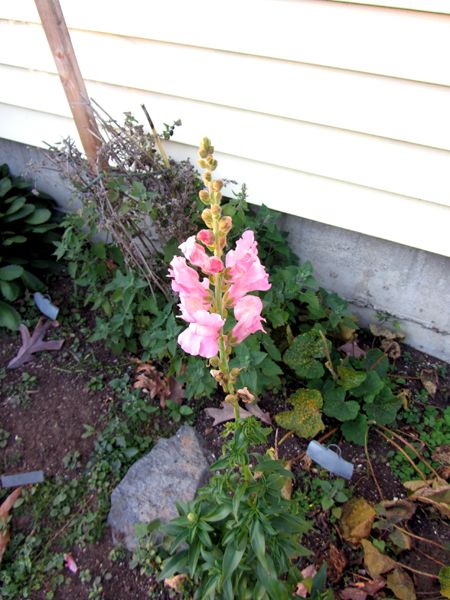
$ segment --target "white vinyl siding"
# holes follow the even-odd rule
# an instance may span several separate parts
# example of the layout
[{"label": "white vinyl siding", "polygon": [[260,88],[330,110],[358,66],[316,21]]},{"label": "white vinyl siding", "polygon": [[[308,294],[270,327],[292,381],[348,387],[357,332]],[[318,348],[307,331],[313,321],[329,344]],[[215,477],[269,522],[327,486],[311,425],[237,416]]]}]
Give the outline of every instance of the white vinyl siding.
[{"label": "white vinyl siding", "polygon": [[[450,60],[450,7],[437,1],[357,2],[294,0],[167,1],[60,1],[89,94],[115,117],[128,110],[142,120],[140,104],[145,103],[158,127],[181,117],[182,123],[167,151],[178,158],[189,155],[195,160],[195,147],[202,136],[208,134],[219,152],[221,175],[247,184],[251,201],[268,205],[288,213],[450,256]],[[0,9],[0,136],[35,145],[53,142],[76,131],[33,0],[4,0]]]}]

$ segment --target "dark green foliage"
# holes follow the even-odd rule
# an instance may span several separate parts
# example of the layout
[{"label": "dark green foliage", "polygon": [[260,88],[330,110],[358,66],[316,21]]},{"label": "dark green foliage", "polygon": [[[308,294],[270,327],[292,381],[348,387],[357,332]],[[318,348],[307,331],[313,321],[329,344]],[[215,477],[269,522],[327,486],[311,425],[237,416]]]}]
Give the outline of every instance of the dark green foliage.
[{"label": "dark green foliage", "polygon": [[17,329],[20,322],[20,316],[10,303],[23,296],[25,288],[34,291],[45,291],[45,275],[58,269],[51,256],[54,249],[54,244],[62,237],[55,202],[47,195],[32,188],[31,184],[20,177],[12,177],[6,165],[0,165],[0,295],[6,301],[0,301],[0,325],[13,330]]},{"label": "dark green foliage", "polygon": [[288,599],[301,577],[291,558],[310,554],[299,542],[301,536],[310,527],[299,515],[296,503],[285,500],[281,495],[281,489],[292,474],[283,467],[282,463],[263,455],[251,453],[251,446],[265,443],[269,432],[252,418],[242,421],[228,424],[224,433],[233,437],[224,445],[223,456],[212,467],[214,474],[206,486],[199,490],[197,498],[192,502],[178,507],[179,515],[162,529],[172,539],[170,550],[172,557],[165,562],[160,576],[160,580],[178,573],[187,573],[194,583],[195,599],[204,600],[216,598],[232,599]]}]

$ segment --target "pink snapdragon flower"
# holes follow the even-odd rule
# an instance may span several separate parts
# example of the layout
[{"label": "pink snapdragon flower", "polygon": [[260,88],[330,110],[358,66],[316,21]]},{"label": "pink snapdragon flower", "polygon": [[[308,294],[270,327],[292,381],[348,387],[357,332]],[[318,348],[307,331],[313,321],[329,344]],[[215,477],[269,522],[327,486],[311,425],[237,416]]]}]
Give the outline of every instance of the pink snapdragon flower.
[{"label": "pink snapdragon flower", "polygon": [[241,298],[236,302],[234,309],[234,314],[237,322],[232,331],[232,337],[236,339],[236,343],[240,343],[251,334],[260,331],[264,331],[261,322],[266,320],[260,316],[261,314],[263,306],[261,299],[256,296],[249,295]]},{"label": "pink snapdragon flower", "polygon": [[197,266],[206,274],[212,274],[221,272],[223,269],[223,263],[218,257],[214,256],[211,257],[207,255],[204,247],[195,242],[195,236],[191,236],[179,246],[180,249],[184,255],[193,265]]},{"label": "pink snapdragon flower", "polygon": [[214,246],[214,235],[212,231],[208,229],[201,229],[197,234],[197,240],[203,243],[205,246],[212,247]]},{"label": "pink snapdragon flower", "polygon": [[219,333],[225,322],[218,313],[210,313],[206,310],[198,310],[193,315],[194,320],[185,331],[178,336],[178,342],[184,351],[192,355],[198,355],[207,358],[211,358],[217,355],[219,350],[218,343]]},{"label": "pink snapdragon flower", "polygon": [[268,275],[259,260],[257,249],[257,242],[255,241],[253,231],[247,230],[236,243],[236,250],[230,250],[226,256],[226,266],[229,272],[231,280],[231,285],[228,291],[228,295],[234,304],[248,292],[253,291],[267,291],[271,286],[268,281]]},{"label": "pink snapdragon flower", "polygon": [[200,281],[199,274],[192,268],[187,265],[185,258],[177,256],[175,256],[170,263],[169,276],[173,279],[172,284],[172,290],[179,293],[180,295],[185,294],[198,298],[207,298],[209,294],[209,282],[206,278]]}]

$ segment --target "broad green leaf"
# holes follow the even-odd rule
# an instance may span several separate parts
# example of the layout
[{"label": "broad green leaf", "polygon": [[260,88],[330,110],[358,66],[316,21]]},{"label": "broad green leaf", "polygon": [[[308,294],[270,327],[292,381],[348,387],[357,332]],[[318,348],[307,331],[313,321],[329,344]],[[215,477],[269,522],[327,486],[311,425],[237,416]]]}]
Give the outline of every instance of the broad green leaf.
[{"label": "broad green leaf", "polygon": [[26,237],[21,235],[17,235],[6,239],[3,243],[4,246],[9,246],[14,244],[15,243],[23,243],[27,241]]},{"label": "broad green leaf", "polygon": [[338,381],[339,385],[345,390],[350,390],[358,387],[366,380],[367,374],[361,371],[357,371],[350,367],[346,367],[341,365],[337,367]]},{"label": "broad green leaf", "polygon": [[11,330],[15,331],[18,329],[21,319],[19,314],[13,307],[6,303],[0,300],[0,327],[5,327]]},{"label": "broad green leaf", "polygon": [[302,389],[298,389],[287,401],[293,406],[293,410],[280,413],[275,416],[277,424],[290,431],[294,431],[299,437],[306,438],[312,438],[320,431],[324,429],[324,425],[322,421],[320,409],[322,408],[323,402],[322,396],[318,390]]},{"label": "broad green leaf", "polygon": [[22,276],[24,271],[23,267],[18,265],[12,264],[0,268],[0,280],[7,281],[12,281]]},{"label": "broad green leaf", "polygon": [[8,177],[3,177],[0,181],[0,197],[4,197],[12,188],[12,184],[10,178]]},{"label": "broad green leaf", "polygon": [[369,350],[366,355],[366,356],[361,362],[362,367],[367,371],[376,371],[381,378],[385,378],[389,370],[389,361],[387,357],[381,350],[375,348]]},{"label": "broad green leaf", "polygon": [[21,276],[22,281],[27,288],[36,291],[44,291],[46,288],[43,282],[37,277],[33,274],[28,271],[24,270]]},{"label": "broad green leaf", "polygon": [[6,216],[3,218],[3,222],[9,223],[12,222],[22,219],[29,216],[30,215],[35,211],[35,206],[31,204],[27,204],[24,206],[18,211],[10,215]]},{"label": "broad green leaf", "polygon": [[324,373],[323,364],[316,359],[326,357],[324,343],[319,329],[311,329],[311,330],[296,337],[291,345],[285,353],[283,357],[284,362],[295,371],[298,376],[302,378],[311,379],[320,378]]},{"label": "broad green leaf", "polygon": [[11,205],[8,209],[5,214],[9,215],[13,214],[22,208],[26,202],[26,197],[22,196],[17,196]]},{"label": "broad green leaf", "polygon": [[245,546],[239,549],[234,546],[233,542],[227,545],[223,558],[222,569],[224,580],[229,579],[239,564],[244,554],[245,550]]},{"label": "broad green leaf", "polygon": [[365,381],[359,386],[351,390],[352,396],[359,398],[364,397],[365,402],[372,402],[375,397],[383,388],[385,384],[376,371],[368,371]]},{"label": "broad green leaf", "polygon": [[5,299],[11,302],[15,301],[19,296],[22,290],[20,284],[16,281],[6,281],[0,280],[0,290],[3,295]]},{"label": "broad green leaf", "polygon": [[372,403],[365,404],[365,411],[369,420],[372,420],[379,424],[386,425],[390,424],[394,421],[398,411],[402,405],[402,399],[393,395],[389,388],[385,387],[375,398]]},{"label": "broad green leaf", "polygon": [[345,401],[346,394],[343,388],[335,386],[332,381],[328,380],[325,384],[322,391],[324,402],[324,412],[327,416],[335,418],[341,421],[345,421],[354,420],[358,414],[360,409],[358,402],[354,401]]},{"label": "broad green leaf", "polygon": [[360,445],[364,445],[366,433],[368,428],[368,421],[366,416],[360,413],[355,419],[351,421],[347,421],[341,425],[341,430],[346,440]]},{"label": "broad green leaf", "polygon": [[51,211],[45,208],[38,208],[24,221],[28,224],[33,225],[40,225],[48,221],[51,217]]}]

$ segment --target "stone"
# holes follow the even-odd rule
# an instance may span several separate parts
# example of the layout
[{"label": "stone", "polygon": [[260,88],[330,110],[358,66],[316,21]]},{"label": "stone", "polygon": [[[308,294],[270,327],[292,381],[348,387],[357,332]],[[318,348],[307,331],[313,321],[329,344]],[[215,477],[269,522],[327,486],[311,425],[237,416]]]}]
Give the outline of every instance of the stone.
[{"label": "stone", "polygon": [[192,501],[196,494],[197,489],[205,484],[209,476],[210,456],[202,446],[201,440],[193,428],[189,426],[182,426],[173,437],[160,439],[151,451],[131,466],[124,478],[113,491],[111,497],[111,507],[107,522],[112,530],[113,542],[124,546],[131,551],[137,547],[137,539],[135,531],[135,523],[148,523],[155,519],[166,522],[178,515],[175,503]]}]

